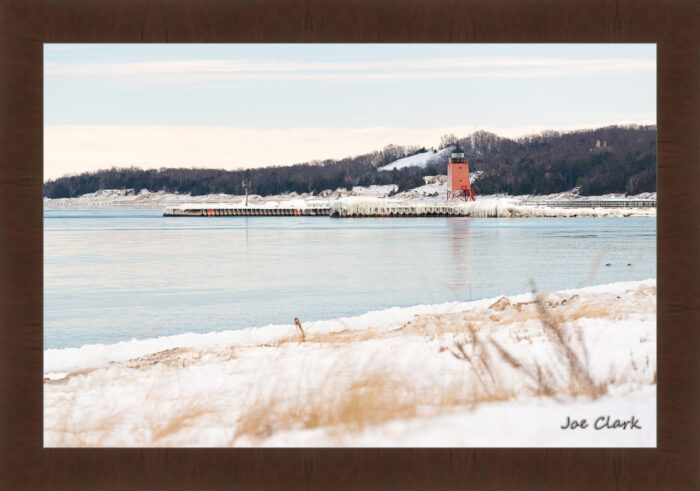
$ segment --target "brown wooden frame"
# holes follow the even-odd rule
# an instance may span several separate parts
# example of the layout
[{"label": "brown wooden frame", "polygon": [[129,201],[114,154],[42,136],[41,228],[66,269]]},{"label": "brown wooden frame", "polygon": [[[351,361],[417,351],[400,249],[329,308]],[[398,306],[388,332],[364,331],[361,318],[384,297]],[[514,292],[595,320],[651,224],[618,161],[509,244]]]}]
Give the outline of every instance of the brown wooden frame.
[{"label": "brown wooden frame", "polygon": [[[0,0],[0,289],[0,489],[257,489],[449,489],[700,489],[698,465],[699,379],[698,295],[700,208],[698,201],[700,78],[699,2],[689,0],[144,0]],[[42,232],[43,42],[621,42],[658,43],[658,449],[42,449]]]}]

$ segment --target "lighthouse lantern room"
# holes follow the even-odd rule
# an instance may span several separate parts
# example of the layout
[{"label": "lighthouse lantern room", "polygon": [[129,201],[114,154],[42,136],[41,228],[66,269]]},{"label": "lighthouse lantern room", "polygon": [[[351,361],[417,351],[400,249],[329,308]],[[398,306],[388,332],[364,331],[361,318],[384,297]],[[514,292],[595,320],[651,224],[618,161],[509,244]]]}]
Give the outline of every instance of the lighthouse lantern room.
[{"label": "lighthouse lantern room", "polygon": [[460,199],[475,201],[475,197],[470,184],[469,167],[469,161],[464,156],[464,151],[458,146],[452,150],[451,156],[448,162],[447,191],[447,200],[452,201]]}]

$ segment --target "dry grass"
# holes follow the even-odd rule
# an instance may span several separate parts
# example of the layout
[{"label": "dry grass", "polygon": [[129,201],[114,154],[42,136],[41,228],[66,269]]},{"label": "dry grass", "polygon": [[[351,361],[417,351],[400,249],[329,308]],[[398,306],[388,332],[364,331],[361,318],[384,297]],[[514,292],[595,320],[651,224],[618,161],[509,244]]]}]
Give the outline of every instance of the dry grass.
[{"label": "dry grass", "polygon": [[235,356],[235,347],[229,346],[227,347],[212,347],[196,349],[194,348],[174,348],[132,359],[127,362],[126,366],[133,369],[146,370],[158,365],[167,366],[173,368],[183,368],[207,361],[211,361],[213,358],[221,360],[232,360]]},{"label": "dry grass", "polygon": [[54,379],[44,378],[44,385],[62,385],[67,383],[71,378],[90,374],[97,370],[96,368],[90,368],[84,369],[79,370],[69,373],[65,376],[59,379]]},{"label": "dry grass", "polygon": [[412,417],[416,415],[416,389],[409,380],[399,380],[384,370],[356,373],[348,380],[338,372],[326,379],[324,386],[314,390],[301,391],[291,400],[278,395],[282,391],[274,391],[269,396],[259,398],[245,410],[239,418],[234,441],[244,435],[254,439],[266,438],[279,431],[295,429],[311,429],[321,427],[341,427],[343,431],[357,431],[368,425],[377,424],[394,419]]},{"label": "dry grass", "polygon": [[[227,347],[215,347],[199,349],[191,348],[174,348],[131,359],[124,363],[110,362],[110,365],[121,365],[132,369],[141,370],[147,370],[159,365],[167,366],[173,368],[184,368],[199,362],[208,361],[214,358],[229,360],[235,359],[235,346]],[[55,379],[44,378],[44,385],[61,385],[67,383],[71,378],[84,375],[88,375],[100,369],[101,368],[90,368],[73,371],[61,378]]]},{"label": "dry grass", "polygon": [[595,382],[590,372],[588,353],[580,329],[576,331],[577,335],[575,341],[567,337],[560,318],[555,318],[545,304],[541,295],[537,295],[533,282],[533,292],[536,296],[535,304],[543,326],[546,333],[567,370],[569,389],[569,393],[573,395],[585,394],[595,399],[605,394],[607,390],[606,386]]},{"label": "dry grass", "polygon": [[[502,391],[502,385],[493,373],[497,373],[496,365],[490,354],[491,348],[497,353],[500,359],[530,382],[533,395],[554,397],[560,395],[578,396],[583,395],[596,399],[607,392],[607,386],[613,379],[604,383],[596,382],[590,371],[586,346],[580,329],[574,331],[574,335],[569,335],[562,322],[584,317],[601,317],[609,313],[600,306],[585,304],[574,310],[568,309],[567,315],[555,311],[555,307],[575,303],[577,295],[553,302],[547,300],[546,295],[536,293],[535,284],[531,283],[535,300],[531,304],[535,311],[549,343],[558,358],[546,366],[537,361],[529,364],[519,359],[491,337],[484,341],[469,323],[465,326],[470,335],[470,342],[461,341],[455,342],[453,356],[468,363],[486,394]],[[504,297],[489,307],[500,312],[508,310],[509,302]]]},{"label": "dry grass", "polygon": [[169,436],[176,434],[184,429],[197,426],[197,420],[212,410],[203,401],[188,401],[179,406],[175,410],[169,411],[168,417],[163,419],[158,418],[151,421],[151,444],[156,445]]},{"label": "dry grass", "polygon": [[[317,334],[308,333],[303,338],[301,342],[321,344],[342,344],[366,341],[374,339],[385,339],[394,335],[389,331],[383,331],[370,328],[369,329],[357,330],[346,329],[341,331]],[[289,336],[278,339],[272,343],[257,345],[260,347],[279,347],[286,344],[300,341],[298,336]]]},{"label": "dry grass", "polygon": [[45,444],[54,447],[86,447],[103,446],[108,436],[114,432],[122,423],[123,419],[121,415],[110,412],[103,412],[93,415],[92,419],[82,418],[78,421],[71,410],[78,405],[76,395],[65,396],[60,406],[62,410],[56,423],[50,427],[45,426],[44,431],[53,434],[47,443],[45,435]]},{"label": "dry grass", "polygon": [[[482,403],[508,400],[515,396],[514,392],[504,387],[492,386],[481,379],[477,385],[469,375],[458,381],[454,379],[446,385],[437,379],[427,384],[418,385],[406,375],[400,376],[389,369],[366,371],[356,369],[351,379],[344,378],[340,371],[329,375],[321,387],[298,392],[292,398],[282,396],[283,391],[276,390],[266,396],[259,397],[245,409],[238,419],[236,432],[230,444],[234,446],[240,438],[245,436],[254,441],[260,441],[282,431],[324,428],[332,435],[337,437],[372,426],[399,419],[438,415],[459,407],[474,407]],[[488,364],[476,365],[481,377],[485,369],[488,373]]]},{"label": "dry grass", "polygon": [[[87,420],[83,419],[79,422],[73,421],[70,409],[73,405],[68,403],[67,408],[58,424],[44,430],[52,433],[50,445],[58,447],[97,447],[114,445],[114,436],[125,423],[124,415],[113,412],[104,412],[94,415],[94,420]],[[168,445],[167,438],[185,429],[198,427],[201,422],[201,418],[211,412],[214,407],[201,401],[183,401],[175,403],[176,407],[167,411],[167,415],[163,417],[158,417],[157,404],[149,404],[141,409],[143,413],[143,429],[150,434],[146,442],[150,446]],[[134,429],[130,425],[130,432]]]},{"label": "dry grass", "polygon": [[129,360],[126,365],[131,368],[142,370],[150,368],[158,364],[161,364],[172,367],[184,367],[184,361],[186,357],[190,357],[194,352],[194,350],[185,348],[172,348],[174,349],[165,350]]},{"label": "dry grass", "polygon": [[[502,297],[488,308],[463,312],[440,314],[420,314],[397,329],[390,330],[370,328],[360,330],[346,329],[336,332],[317,334],[305,332],[302,340],[308,343],[339,344],[384,339],[405,335],[432,336],[466,333],[471,329],[479,331],[481,326],[497,322],[504,325],[514,325],[520,327],[531,321],[541,322],[542,316],[541,307],[546,308],[547,314],[556,325],[585,318],[593,319],[609,317],[611,313],[611,299],[605,295],[583,299],[579,295],[539,294],[536,300],[511,304],[506,297]],[[627,304],[615,307],[615,316],[621,316],[636,313],[641,313],[635,305]],[[287,343],[300,341],[298,334],[281,338],[272,343],[261,345],[267,347],[279,347]],[[635,296],[655,295],[657,288],[644,286],[635,292]]]},{"label": "dry grass", "polygon": [[[468,375],[461,383],[442,388],[436,379],[433,385],[418,387],[410,380],[397,380],[388,370],[368,373],[353,368],[355,376],[349,384],[329,375],[323,387],[297,395],[295,400],[287,400],[274,394],[255,400],[240,416],[234,441],[244,435],[254,439],[264,439],[279,431],[325,427],[353,431],[394,419],[414,417],[427,408],[431,414],[438,414],[456,407],[475,406],[484,402],[502,401],[522,396],[545,396],[555,398],[585,396],[595,399],[606,394],[608,385],[621,381],[613,377],[604,381],[596,381],[590,370],[586,348],[581,331],[570,325],[566,329],[563,325],[579,319],[608,317],[615,297],[606,296],[583,299],[576,295],[537,294],[533,287],[534,301],[511,304],[504,296],[486,309],[459,313],[418,315],[399,328],[392,331],[372,329],[358,331],[348,330],[325,334],[308,334],[304,339],[309,343],[340,344],[409,335],[432,337],[448,334],[453,336],[453,345],[439,349],[470,365]],[[496,322],[522,326],[534,320],[541,326],[538,330],[524,330],[520,339],[532,342],[533,336],[542,336],[553,354],[545,363],[519,358],[489,335],[481,334],[481,326]],[[616,315],[640,312],[632,305],[616,306]],[[634,296],[655,295],[655,287],[641,287]],[[524,392],[512,379],[512,372],[527,384]],[[291,337],[279,341],[277,347],[295,339]],[[512,369],[507,375],[503,365]]]}]

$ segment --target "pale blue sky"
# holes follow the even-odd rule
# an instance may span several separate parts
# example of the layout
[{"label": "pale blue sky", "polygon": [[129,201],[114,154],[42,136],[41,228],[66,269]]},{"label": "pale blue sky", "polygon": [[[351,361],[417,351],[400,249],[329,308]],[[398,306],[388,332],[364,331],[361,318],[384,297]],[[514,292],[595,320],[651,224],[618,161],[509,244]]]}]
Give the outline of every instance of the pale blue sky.
[{"label": "pale blue sky", "polygon": [[[462,137],[480,128],[513,137],[548,129],[563,130],[623,123],[654,124],[656,119],[656,50],[654,44],[501,45],[461,44],[315,45],[311,44],[167,45],[159,44],[45,45],[45,177],[50,178],[68,173],[119,165],[241,168],[347,156],[378,149],[390,143],[436,146],[440,135],[450,131]],[[279,150],[272,156],[270,143]]]}]

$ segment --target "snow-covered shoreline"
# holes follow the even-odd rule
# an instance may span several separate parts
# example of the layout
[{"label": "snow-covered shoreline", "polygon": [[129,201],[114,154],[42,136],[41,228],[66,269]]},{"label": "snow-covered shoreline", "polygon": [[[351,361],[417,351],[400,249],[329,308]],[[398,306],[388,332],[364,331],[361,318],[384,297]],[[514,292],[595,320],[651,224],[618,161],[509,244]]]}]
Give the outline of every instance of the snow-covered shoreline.
[{"label": "snow-covered shoreline", "polygon": [[[204,348],[229,345],[248,346],[255,346],[277,342],[296,333],[296,326],[291,322],[287,324],[274,324],[237,330],[214,331],[207,333],[187,333],[143,339],[133,339],[110,344],[88,344],[77,347],[44,350],[44,369],[45,377],[58,378],[73,371],[106,366],[111,362],[124,362],[133,358],[180,347]],[[390,330],[410,321],[415,315],[438,314],[446,314],[484,308],[502,297],[493,297],[484,299],[462,302],[448,302],[437,304],[424,304],[407,307],[394,307],[377,311],[371,311],[357,316],[337,318],[304,323],[305,332],[316,334],[326,334],[348,330],[363,330],[374,327],[382,327]],[[615,294],[626,291],[630,288],[655,286],[657,280],[649,279],[641,281],[622,282],[558,291],[557,294]],[[531,292],[507,297],[511,303],[528,302],[533,300]]]},{"label": "snow-covered shoreline", "polygon": [[[72,209],[114,207],[145,208],[160,208],[170,205],[179,205],[189,203],[216,203],[239,204],[244,203],[245,197],[240,195],[216,194],[196,196],[167,193],[163,191],[153,192],[142,190],[137,193],[133,190],[98,190],[76,198],[43,199],[45,209]],[[303,202],[309,204],[327,203],[341,198],[354,197],[377,198],[387,198],[394,189],[394,184],[385,186],[355,187],[351,190],[339,189],[332,191],[328,190],[318,195],[301,194],[293,193],[263,197],[256,195],[249,196],[249,204],[257,206],[273,206],[282,202]],[[604,201],[608,200],[625,201],[652,200],[656,199],[656,193],[645,193],[633,196],[614,194],[598,196],[581,196],[571,191],[549,195],[530,195],[514,196],[501,194],[477,196],[477,200],[508,200],[514,202],[549,201]],[[424,202],[445,202],[445,183],[440,178],[445,176],[433,176],[426,179],[426,185],[392,195],[394,199]]]},{"label": "snow-covered shoreline", "polygon": [[[485,218],[502,218],[605,217],[656,217],[656,207],[619,206],[619,202],[625,202],[655,199],[655,192],[636,196],[613,195],[581,197],[572,193],[559,193],[546,196],[511,196],[499,195],[479,196],[476,202],[456,202],[451,204],[455,216],[465,216]],[[249,207],[256,209],[287,208],[291,209],[328,208],[338,216],[383,216],[386,209],[401,208],[397,213],[391,212],[389,216],[434,214],[433,209],[446,206],[445,197],[433,190],[445,186],[438,181],[388,197],[394,186],[372,186],[368,188],[354,188],[349,191],[343,189],[325,192],[318,196],[291,194],[263,197],[255,195],[249,197]],[[198,196],[171,194],[162,192],[153,193],[143,190],[138,194],[128,190],[103,190],[76,198],[44,199],[44,208],[48,210],[67,209],[119,208],[164,209],[169,216],[175,208],[242,208],[246,206],[244,197],[221,194]],[[590,201],[616,201],[615,205],[601,206],[600,202],[590,206]],[[570,206],[577,201],[582,202],[582,206]],[[562,200],[567,206],[555,206]],[[343,213],[336,213],[342,207]]]},{"label": "snow-covered shoreline", "polygon": [[[656,322],[656,281],[647,280],[594,286],[539,295],[527,294],[473,301],[388,309],[353,317],[303,323],[304,337],[293,323],[217,333],[181,335],[59,350],[45,350],[45,446],[606,446],[655,446]],[[565,416],[594,419],[601,415],[640,419],[643,430],[564,431]],[[586,365],[579,374],[557,353],[568,345]],[[557,325],[566,344],[558,346],[547,331],[548,323]],[[508,418],[529,418],[528,425],[507,424]]]}]

